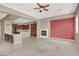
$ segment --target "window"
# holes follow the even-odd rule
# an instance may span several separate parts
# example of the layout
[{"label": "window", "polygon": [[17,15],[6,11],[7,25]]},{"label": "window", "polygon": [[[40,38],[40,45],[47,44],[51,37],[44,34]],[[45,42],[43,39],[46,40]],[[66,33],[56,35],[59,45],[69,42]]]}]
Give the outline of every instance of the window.
[{"label": "window", "polygon": [[75,28],[76,26],[75,30],[76,28],[76,34],[78,34],[78,14],[75,19]]}]

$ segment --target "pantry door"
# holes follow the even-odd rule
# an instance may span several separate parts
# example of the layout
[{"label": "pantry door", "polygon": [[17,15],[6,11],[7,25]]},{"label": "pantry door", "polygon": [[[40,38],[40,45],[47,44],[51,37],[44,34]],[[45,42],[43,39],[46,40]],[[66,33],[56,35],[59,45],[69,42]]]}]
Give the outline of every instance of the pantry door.
[{"label": "pantry door", "polygon": [[33,23],[32,25],[31,23],[31,35],[32,37],[36,37],[37,35],[37,23]]}]

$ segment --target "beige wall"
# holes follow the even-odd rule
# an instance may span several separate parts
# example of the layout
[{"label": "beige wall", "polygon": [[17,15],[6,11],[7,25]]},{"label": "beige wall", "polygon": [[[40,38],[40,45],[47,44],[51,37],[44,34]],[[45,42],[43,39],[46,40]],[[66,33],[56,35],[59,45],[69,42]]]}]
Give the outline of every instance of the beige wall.
[{"label": "beige wall", "polygon": [[2,23],[0,21],[0,37],[1,35],[1,25]]},{"label": "beige wall", "polygon": [[43,29],[47,29],[48,31],[48,38],[50,38],[50,21],[53,20],[57,20],[63,18],[75,17],[73,16],[76,14],[73,13],[69,13],[71,14],[66,14],[58,16],[52,17],[47,18],[39,20],[38,22],[37,20],[37,36],[38,38],[41,37],[40,34],[40,30]]},{"label": "beige wall", "polygon": [[11,21],[7,20],[4,20],[4,33],[11,34],[12,32],[12,25]]}]

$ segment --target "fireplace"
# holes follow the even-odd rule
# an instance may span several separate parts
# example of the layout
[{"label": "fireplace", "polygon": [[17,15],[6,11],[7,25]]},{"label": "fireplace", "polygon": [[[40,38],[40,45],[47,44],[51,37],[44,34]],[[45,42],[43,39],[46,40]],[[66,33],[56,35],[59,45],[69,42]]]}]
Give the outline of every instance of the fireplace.
[{"label": "fireplace", "polygon": [[42,30],[41,33],[42,36],[46,36],[47,35],[47,31],[46,30]]},{"label": "fireplace", "polygon": [[48,30],[46,29],[41,29],[40,32],[40,37],[47,38],[48,36]]}]

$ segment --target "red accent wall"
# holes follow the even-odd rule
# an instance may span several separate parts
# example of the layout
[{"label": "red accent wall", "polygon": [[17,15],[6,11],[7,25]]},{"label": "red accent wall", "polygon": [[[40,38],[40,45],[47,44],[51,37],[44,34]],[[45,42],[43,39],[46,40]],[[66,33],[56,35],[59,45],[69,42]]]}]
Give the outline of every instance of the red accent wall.
[{"label": "red accent wall", "polygon": [[61,38],[70,39],[74,39],[74,34],[75,30],[74,32],[75,28],[75,24],[74,17],[70,18],[68,18],[56,20],[53,21],[53,19],[50,23],[51,25],[50,29],[51,27],[51,37]]}]

